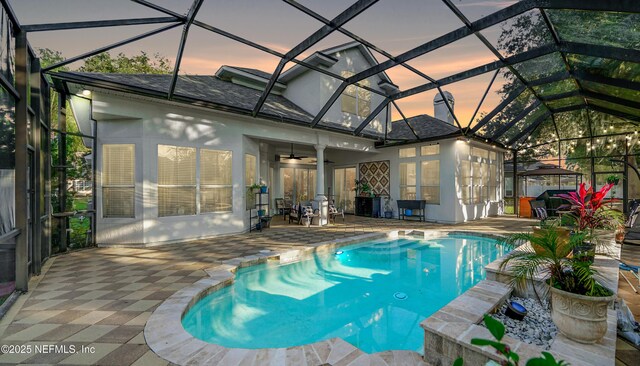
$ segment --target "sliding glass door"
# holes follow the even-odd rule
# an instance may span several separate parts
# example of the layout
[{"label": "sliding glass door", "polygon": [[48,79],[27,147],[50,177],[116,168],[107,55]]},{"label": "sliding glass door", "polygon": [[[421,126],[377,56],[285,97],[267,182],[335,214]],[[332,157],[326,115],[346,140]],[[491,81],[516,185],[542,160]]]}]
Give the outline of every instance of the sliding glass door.
[{"label": "sliding glass door", "polygon": [[284,198],[294,203],[311,201],[315,199],[316,181],[316,170],[307,168],[287,168],[281,168],[282,176]]},{"label": "sliding glass door", "polygon": [[356,167],[346,167],[344,168],[334,168],[334,201],[338,209],[344,208],[345,212],[350,213],[354,213],[355,197],[355,193]]}]

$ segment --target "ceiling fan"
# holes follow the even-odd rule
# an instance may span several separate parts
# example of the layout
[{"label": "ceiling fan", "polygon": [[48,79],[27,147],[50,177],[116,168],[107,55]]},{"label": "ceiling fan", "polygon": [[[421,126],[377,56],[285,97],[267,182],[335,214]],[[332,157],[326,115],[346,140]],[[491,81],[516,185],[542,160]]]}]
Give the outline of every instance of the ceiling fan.
[{"label": "ceiling fan", "polygon": [[293,142],[291,145],[291,152],[289,156],[288,157],[284,157],[284,159],[293,160],[300,160],[307,157],[305,156],[296,156],[293,151]]}]

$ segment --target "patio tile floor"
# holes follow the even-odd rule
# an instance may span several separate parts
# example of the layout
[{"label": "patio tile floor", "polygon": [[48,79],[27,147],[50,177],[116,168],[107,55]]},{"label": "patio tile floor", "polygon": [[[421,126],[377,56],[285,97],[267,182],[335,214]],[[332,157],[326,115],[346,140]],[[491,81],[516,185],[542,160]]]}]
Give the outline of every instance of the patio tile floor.
[{"label": "patio tile floor", "polygon": [[363,218],[348,216],[346,220],[323,228],[290,225],[275,217],[271,228],[264,231],[146,248],[93,248],[55,257],[44,265],[49,268],[44,275],[32,278],[31,292],[22,296],[0,323],[0,344],[32,344],[38,343],[89,345],[97,347],[94,354],[43,354],[19,355],[0,354],[0,364],[27,364],[40,363],[119,365],[166,365],[167,362],[157,357],[144,342],[142,331],[150,314],[164,300],[176,291],[206,276],[204,269],[229,259],[256,254],[265,249],[282,251],[301,247],[309,243],[322,242],[374,232],[414,228],[447,229],[499,233],[521,231],[536,221],[509,217],[493,218],[456,225],[448,225],[407,221]]}]

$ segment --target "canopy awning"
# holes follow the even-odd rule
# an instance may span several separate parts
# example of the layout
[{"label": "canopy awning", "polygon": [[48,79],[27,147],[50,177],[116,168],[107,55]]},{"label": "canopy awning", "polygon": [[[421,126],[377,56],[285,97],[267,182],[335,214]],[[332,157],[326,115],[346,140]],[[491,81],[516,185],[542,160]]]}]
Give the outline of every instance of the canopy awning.
[{"label": "canopy awning", "polygon": [[557,167],[543,167],[532,170],[518,173],[518,176],[535,176],[554,175],[554,176],[571,175],[579,176],[583,174],[582,173],[569,170]]}]

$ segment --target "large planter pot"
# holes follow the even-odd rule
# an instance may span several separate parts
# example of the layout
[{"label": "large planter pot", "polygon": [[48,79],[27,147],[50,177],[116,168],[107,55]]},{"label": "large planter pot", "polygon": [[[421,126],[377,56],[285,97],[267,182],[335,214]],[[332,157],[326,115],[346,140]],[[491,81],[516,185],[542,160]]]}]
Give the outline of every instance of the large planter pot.
[{"label": "large planter pot", "polygon": [[591,344],[596,342],[603,338],[607,331],[607,309],[610,303],[615,300],[616,294],[605,297],[595,297],[575,294],[551,287],[551,301],[552,307],[551,316],[554,323],[560,332],[570,339],[580,343]]},{"label": "large planter pot", "polygon": [[[558,240],[559,244],[556,250],[556,254],[560,257],[566,257],[571,251],[571,247],[569,246],[570,234],[570,230],[566,228],[562,227],[556,227],[555,229],[558,234]],[[538,245],[532,243],[532,246],[536,254],[541,255],[545,252],[545,249]],[[533,236],[540,237],[544,235],[541,228],[537,227],[533,227]]]}]

